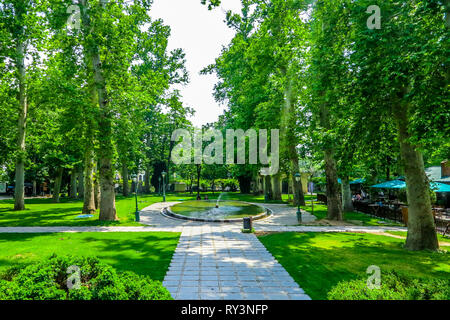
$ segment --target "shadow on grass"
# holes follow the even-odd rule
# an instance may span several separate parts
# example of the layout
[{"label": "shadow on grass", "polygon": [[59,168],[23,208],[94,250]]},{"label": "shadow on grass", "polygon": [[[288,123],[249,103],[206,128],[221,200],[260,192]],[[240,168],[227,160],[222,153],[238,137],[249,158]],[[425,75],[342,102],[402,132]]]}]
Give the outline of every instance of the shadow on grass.
[{"label": "shadow on grass", "polygon": [[413,252],[403,249],[403,240],[377,235],[339,233],[284,233],[261,236],[260,239],[266,247],[291,275],[304,290],[314,299],[327,299],[327,294],[338,282],[351,280],[366,275],[367,268],[371,265],[378,265],[383,273],[392,270],[411,276],[445,278],[450,277],[450,256],[444,252]]},{"label": "shadow on grass", "polygon": [[[179,239],[179,234],[175,233],[98,233],[94,235],[90,233],[69,234],[65,233],[45,234],[32,233],[28,234],[0,234],[0,248],[8,245],[6,252],[0,253],[0,271],[13,266],[21,266],[40,259],[44,259],[54,253],[61,255],[88,256],[95,256],[106,263],[112,266],[121,272],[130,271],[143,275],[148,275],[153,279],[162,281],[168,268]],[[41,251],[41,244],[45,246]]]}]

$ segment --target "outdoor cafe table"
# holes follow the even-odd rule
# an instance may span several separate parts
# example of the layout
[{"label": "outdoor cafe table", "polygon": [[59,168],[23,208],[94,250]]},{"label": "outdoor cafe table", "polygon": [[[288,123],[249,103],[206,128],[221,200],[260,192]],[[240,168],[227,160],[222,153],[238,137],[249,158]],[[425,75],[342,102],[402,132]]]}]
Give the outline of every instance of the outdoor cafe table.
[{"label": "outdoor cafe table", "polygon": [[373,208],[373,209],[376,217],[381,206],[379,204],[375,203],[367,205],[372,208]]},{"label": "outdoor cafe table", "polygon": [[440,227],[442,227],[443,235],[447,234],[449,229],[450,223],[450,216],[442,214],[438,215],[436,215],[435,220],[437,230]]}]

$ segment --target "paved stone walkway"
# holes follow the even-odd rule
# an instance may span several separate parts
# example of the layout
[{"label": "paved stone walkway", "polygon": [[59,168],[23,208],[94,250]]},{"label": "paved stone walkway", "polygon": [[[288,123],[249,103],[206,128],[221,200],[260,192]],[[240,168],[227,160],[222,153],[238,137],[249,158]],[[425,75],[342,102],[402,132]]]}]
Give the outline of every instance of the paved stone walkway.
[{"label": "paved stone walkway", "polygon": [[[285,204],[264,204],[264,206],[270,209],[273,214],[268,217],[268,218],[256,221],[254,222],[259,226],[293,226],[299,224],[297,218],[296,211],[297,213],[297,208],[288,206]],[[316,220],[315,216],[306,211],[302,210],[302,222],[307,223],[312,222]],[[257,205],[257,203],[253,203]]]},{"label": "paved stone walkway", "polygon": [[[245,234],[241,232],[242,223],[214,223],[180,220],[164,216],[161,212],[163,208],[173,205],[178,202],[154,203],[141,211],[141,223],[148,226],[136,227],[0,227],[0,233],[36,233],[71,232],[181,232],[181,237],[164,280],[164,284],[175,299],[218,299],[237,300],[292,299],[301,300],[310,299],[299,286],[258,240],[254,234]],[[406,228],[398,227],[329,226],[298,226],[295,213],[297,209],[284,205],[269,204],[265,206],[272,210],[273,214],[268,218],[254,222],[255,231],[279,232],[361,232],[382,233],[386,231],[406,231]],[[303,211],[303,221],[313,221],[315,217]]]},{"label": "paved stone walkway", "polygon": [[185,229],[182,234],[179,243],[163,283],[175,299],[202,299],[251,300],[279,299],[284,300],[292,299],[305,300],[310,299],[292,278],[259,241],[254,234],[246,234],[236,231],[227,231],[220,227],[202,227]]}]

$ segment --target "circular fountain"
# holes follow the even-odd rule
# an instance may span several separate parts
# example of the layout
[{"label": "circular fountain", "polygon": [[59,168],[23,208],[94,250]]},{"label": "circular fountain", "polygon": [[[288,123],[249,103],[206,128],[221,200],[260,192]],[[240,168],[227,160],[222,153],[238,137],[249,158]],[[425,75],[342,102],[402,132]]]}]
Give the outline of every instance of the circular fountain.
[{"label": "circular fountain", "polygon": [[217,201],[211,200],[200,200],[186,201],[176,204],[169,208],[166,208],[163,213],[171,217],[187,220],[210,222],[242,222],[244,217],[252,217],[253,220],[261,219],[266,217],[270,214],[270,210],[258,205],[242,201],[226,200],[220,200],[221,195]]}]

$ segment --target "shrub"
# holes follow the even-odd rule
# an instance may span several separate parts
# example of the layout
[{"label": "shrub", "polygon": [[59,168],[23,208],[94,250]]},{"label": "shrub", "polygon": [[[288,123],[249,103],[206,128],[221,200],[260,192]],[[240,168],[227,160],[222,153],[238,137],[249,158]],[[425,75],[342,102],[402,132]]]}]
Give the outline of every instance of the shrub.
[{"label": "shrub", "polygon": [[[160,281],[154,281],[147,276],[140,276],[131,272],[117,273],[115,269],[101,262],[97,258],[75,257],[68,256],[60,257],[53,255],[49,259],[31,264],[22,269],[12,268],[0,275],[0,300],[118,300],[168,300],[172,299],[169,292],[162,285]],[[67,280],[69,276],[67,269],[74,264],[80,268],[80,289],[67,288]]]},{"label": "shrub", "polygon": [[344,281],[340,282],[329,291],[328,295],[329,300],[450,300],[450,279],[442,279],[416,278],[399,274],[395,272],[387,272],[381,275],[381,289],[369,289],[367,286],[367,277],[362,277],[356,280]]}]

